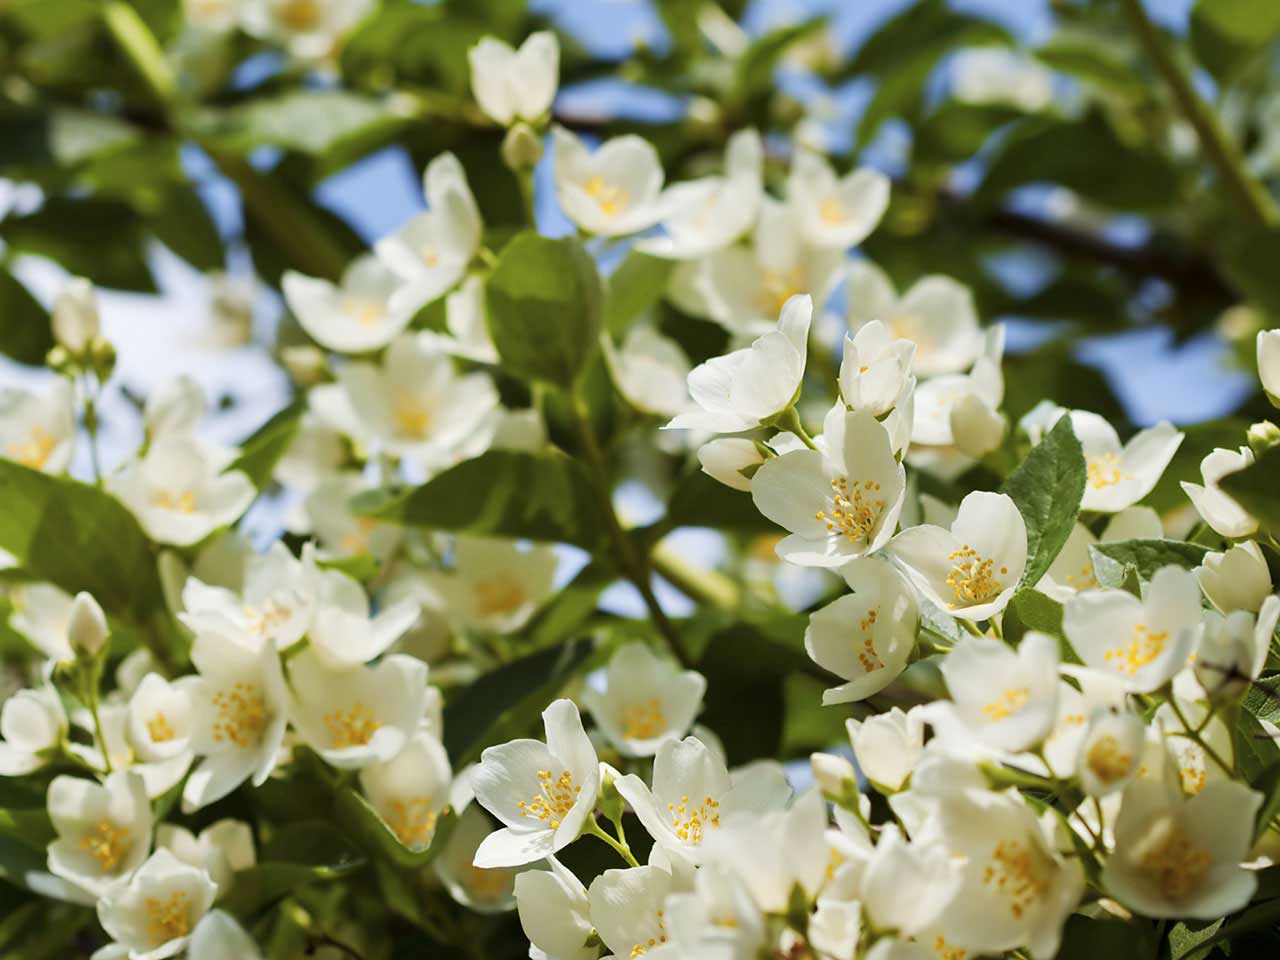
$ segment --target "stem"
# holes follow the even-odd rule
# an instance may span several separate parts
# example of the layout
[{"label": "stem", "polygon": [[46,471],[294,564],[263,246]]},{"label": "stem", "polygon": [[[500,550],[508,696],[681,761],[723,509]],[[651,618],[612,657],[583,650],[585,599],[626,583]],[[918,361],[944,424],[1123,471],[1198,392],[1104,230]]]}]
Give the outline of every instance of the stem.
[{"label": "stem", "polygon": [[534,195],[534,171],[530,169],[523,169],[516,173],[516,178],[518,182],[527,225],[532,230],[537,230]]},{"label": "stem", "polygon": [[102,9],[103,20],[118,45],[128,58],[158,104],[167,109],[174,92],[175,84],[172,72],[161,48],[147,25],[133,7],[121,0],[109,0]]},{"label": "stem", "polygon": [[778,428],[788,430],[793,433],[810,449],[817,450],[816,444],[804,428],[794,404],[774,420]]},{"label": "stem", "polygon": [[1195,130],[1202,148],[1217,171],[1224,186],[1242,213],[1250,220],[1259,225],[1274,225],[1280,222],[1280,210],[1266,188],[1252,176],[1238,147],[1222,125],[1215,112],[1198,95],[1189,77],[1178,64],[1165,40],[1148,16],[1140,0],[1124,0],[1124,6],[1138,39],[1170,90],[1182,113]]},{"label": "stem", "polygon": [[693,661],[681,638],[661,607],[652,591],[648,557],[637,551],[623,529],[613,505],[607,463],[592,426],[586,404],[576,389],[570,396],[573,414],[595,482],[593,486],[614,549],[615,559],[622,573],[638,590],[649,612],[654,625],[680,663],[686,667],[692,666]]},{"label": "stem", "polygon": [[972,621],[964,618],[955,618],[955,621],[964,629],[975,637],[984,637],[985,635],[981,629]]},{"label": "stem", "polygon": [[98,421],[96,401],[101,385],[95,378],[91,387],[90,378],[85,376],[85,392],[84,421],[89,443],[89,450],[95,485],[100,488],[103,486],[103,475],[97,441],[98,429]]},{"label": "stem", "polygon": [[100,748],[105,773],[109,775],[113,772],[109,749],[100,719],[98,692],[96,686],[85,690],[86,704],[90,712],[94,727],[94,732]]},{"label": "stem", "polygon": [[1004,638],[1001,621],[999,615],[997,615],[990,619],[989,622],[993,633],[997,639],[1003,640]]},{"label": "stem", "polygon": [[633,855],[628,847],[609,835],[601,829],[593,815],[586,822],[583,832],[602,840],[621,856],[624,861],[631,867],[638,867],[639,863]]},{"label": "stem", "polygon": [[1177,702],[1176,698],[1171,693],[1166,699],[1185,731],[1182,736],[1193,741],[1230,777],[1234,776],[1233,767],[1225,762],[1219,755],[1203,738],[1199,732],[1189,723]]}]

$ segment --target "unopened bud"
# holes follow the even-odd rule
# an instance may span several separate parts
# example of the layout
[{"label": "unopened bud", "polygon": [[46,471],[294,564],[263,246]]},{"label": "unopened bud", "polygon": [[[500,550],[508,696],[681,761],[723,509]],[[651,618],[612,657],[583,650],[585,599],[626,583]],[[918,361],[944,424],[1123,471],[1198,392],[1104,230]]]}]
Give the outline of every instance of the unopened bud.
[{"label": "unopened bud", "polygon": [[325,355],[319,348],[312,345],[284,347],[280,353],[280,360],[293,380],[301,387],[308,387],[327,381],[329,374],[328,362]]},{"label": "unopened bud", "polygon": [[827,798],[838,802],[852,789],[853,794],[857,793],[856,773],[851,763],[846,758],[824,753],[813,753],[810,758],[815,783]]},{"label": "unopened bud", "polygon": [[108,636],[108,629],[105,616],[97,601],[87,592],[79,592],[74,599],[68,623],[68,642],[78,657],[88,659],[94,657],[105,647]]},{"label": "unopened bud", "polygon": [[951,411],[950,422],[956,446],[966,455],[978,459],[996,449],[1003,439],[1006,427],[1005,417],[998,411],[993,410],[974,394],[968,394],[957,401]]},{"label": "unopened bud", "polygon": [[99,334],[100,323],[96,293],[91,282],[84,278],[74,278],[66,285],[58,296],[53,309],[52,326],[55,339],[73,355],[83,355]]},{"label": "unopened bud", "polygon": [[46,357],[46,365],[52,370],[59,373],[67,372],[73,362],[71,356],[64,346],[57,345],[50,349]]},{"label": "unopened bud", "polygon": [[98,336],[92,341],[89,352],[90,364],[99,380],[104,382],[110,379],[116,365],[117,355],[115,347],[108,341]]},{"label": "unopened bud", "polygon": [[542,141],[528,124],[521,122],[512,127],[507,133],[502,143],[501,152],[504,163],[513,171],[520,172],[532,170],[541,159],[543,152]]},{"label": "unopened bud", "polygon": [[1247,436],[1248,443],[1255,456],[1261,456],[1265,451],[1280,445],[1280,428],[1268,421],[1263,421],[1252,424],[1248,429]]}]

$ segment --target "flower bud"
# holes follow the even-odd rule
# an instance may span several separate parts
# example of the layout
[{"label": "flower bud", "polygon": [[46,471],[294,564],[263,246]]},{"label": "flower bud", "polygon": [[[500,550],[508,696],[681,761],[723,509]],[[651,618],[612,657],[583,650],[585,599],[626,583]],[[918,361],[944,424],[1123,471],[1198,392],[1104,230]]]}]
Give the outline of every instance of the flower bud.
[{"label": "flower bud", "polygon": [[848,794],[857,794],[857,784],[856,773],[851,763],[843,757],[824,753],[813,753],[810,758],[814,781],[825,796],[833,801],[838,802]]},{"label": "flower bud", "polygon": [[541,159],[543,152],[543,142],[527,124],[522,122],[512,127],[504,138],[501,149],[502,158],[508,168],[517,172],[532,170]]},{"label": "flower bud", "polygon": [[52,326],[55,339],[73,355],[83,355],[98,336],[100,325],[96,293],[91,282],[83,278],[74,278],[63,288],[54,305],[52,316]]},{"label": "flower bud", "polygon": [[79,592],[74,599],[68,623],[68,640],[71,647],[78,657],[87,659],[94,657],[105,647],[108,636],[108,629],[104,613],[95,599],[87,592]]},{"label": "flower bud", "polygon": [[328,363],[325,354],[318,348],[312,345],[284,347],[280,352],[280,360],[296,384],[301,387],[308,387],[327,381],[329,374]]},{"label": "flower bud", "polygon": [[1252,663],[1254,658],[1254,636],[1255,618],[1248,612],[1237,610],[1224,617],[1208,616],[1193,667],[1195,677],[1212,702],[1230,702],[1242,696],[1251,682]]},{"label": "flower bud", "polygon": [[1006,427],[1006,419],[1000,412],[989,407],[975,394],[969,394],[956,401],[951,412],[951,426],[956,445],[962,453],[975,459],[979,459],[997,448],[1003,439]]},{"label": "flower bud", "polygon": [[1269,421],[1261,421],[1250,426],[1247,432],[1247,441],[1255,456],[1260,456],[1267,450],[1280,445],[1280,428]]},{"label": "flower bud", "polygon": [[753,441],[743,438],[720,438],[704,444],[698,451],[698,458],[703,472],[723,484],[737,490],[747,491],[751,489],[751,475],[764,463],[764,458]]},{"label": "flower bud", "polygon": [[864,721],[848,719],[846,725],[858,764],[867,779],[882,793],[891,793],[900,790],[909,777],[923,750],[924,740],[923,722],[915,710],[905,713],[895,706],[888,712],[871,716]]},{"label": "flower bud", "polygon": [[1253,541],[1244,541],[1223,552],[1210,552],[1205,555],[1201,565],[1196,570],[1200,586],[1206,597],[1214,607],[1224,614],[1237,610],[1257,612],[1271,591],[1272,583],[1269,568],[1258,544]]},{"label": "flower bud", "polygon": [[1280,329],[1260,331],[1257,336],[1256,346],[1259,375],[1263,388],[1274,406],[1280,407]]},{"label": "flower bud", "polygon": [[60,345],[56,345],[48,351],[45,363],[53,371],[59,373],[66,373],[72,364],[72,359],[66,348]]},{"label": "flower bud", "polygon": [[94,339],[90,345],[89,354],[90,365],[100,382],[104,382],[110,378],[114,370],[117,358],[116,349],[109,341],[99,337]]}]

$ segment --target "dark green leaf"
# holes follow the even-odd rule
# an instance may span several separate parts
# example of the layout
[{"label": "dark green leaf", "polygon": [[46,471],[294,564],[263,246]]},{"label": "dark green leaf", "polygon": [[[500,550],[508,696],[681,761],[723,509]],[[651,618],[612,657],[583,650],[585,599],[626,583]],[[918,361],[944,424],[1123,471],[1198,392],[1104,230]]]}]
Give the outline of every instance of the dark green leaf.
[{"label": "dark green leaf", "polygon": [[545,381],[563,388],[570,388],[598,348],[597,340],[602,324],[602,288],[595,264],[576,238],[550,239],[528,232],[518,235],[503,250],[486,286],[489,329],[507,372],[520,377]]},{"label": "dark green leaf", "polygon": [[1257,786],[1274,766],[1280,763],[1280,746],[1261,724],[1257,717],[1246,708],[1239,711],[1234,721],[1230,723],[1237,774],[1251,786]]},{"label": "dark green leaf", "polygon": [[669,502],[665,524],[669,527],[710,527],[752,534],[777,533],[777,528],[756,509],[749,493],[732,489],[711,478],[700,470],[690,470],[677,484]]},{"label": "dark green leaf", "polygon": [[447,809],[439,815],[429,844],[421,848],[406,847],[364,797],[353,788],[345,788],[339,792],[336,800],[335,813],[344,828],[361,846],[372,854],[387,859],[403,868],[421,868],[431,863],[445,847],[457,821],[457,814]]},{"label": "dark green leaf", "polygon": [[1258,457],[1253,464],[1238,472],[1227,475],[1220,482],[1221,488],[1247,510],[1267,526],[1280,532],[1280,447],[1273,447]]},{"label": "dark green leaf", "polygon": [[1280,761],[1269,766],[1252,786],[1263,794],[1263,802],[1258,812],[1254,836],[1256,841],[1260,839],[1276,818],[1280,816]]},{"label": "dark green leaf", "polygon": [[49,197],[35,213],[0,220],[0,236],[16,251],[47,257],[59,263],[71,273],[84,276],[105,287],[150,292],[156,289],[146,260],[144,247],[145,233],[140,217],[132,207],[118,201],[94,198]]},{"label": "dark green leaf", "polygon": [[632,251],[607,278],[604,306],[604,327],[613,337],[621,337],[634,322],[662,298],[675,262]]},{"label": "dark green leaf", "polygon": [[18,280],[6,269],[0,267],[0,316],[3,320],[0,324],[0,352],[21,363],[32,365],[42,365],[48,351],[54,344],[49,318],[44,309]]},{"label": "dark green leaf", "polygon": [[1220,81],[1228,80],[1248,64],[1251,58],[1265,50],[1280,34],[1280,5],[1270,0],[1197,0],[1191,14],[1189,34],[1193,50],[1202,64]]},{"label": "dark green leaf", "polygon": [[234,882],[227,894],[219,903],[219,907],[243,919],[247,919],[301,888],[314,883],[332,882],[353,873],[364,865],[364,859],[348,859],[329,864],[313,864],[278,862],[262,862],[236,874]]},{"label": "dark green leaf", "polygon": [[174,185],[163,191],[155,205],[142,208],[147,225],[168,248],[200,271],[220,270],[225,264],[225,253],[222,241],[211,215],[196,191],[186,186]]},{"label": "dark green leaf", "polygon": [[[1079,663],[1079,659],[1066,641],[1063,629],[1063,605],[1040,591],[1030,588],[1025,588],[1016,593],[1013,600],[1013,607],[1018,620],[1025,629],[1039,631],[1050,635],[1059,640],[1062,662]],[[1010,636],[1010,625],[1007,621],[1004,628],[1006,637]]]},{"label": "dark green leaf", "polygon": [[1157,570],[1165,566],[1174,565],[1190,570],[1201,563],[1207,550],[1198,544],[1164,539],[1140,539],[1093,544],[1089,547],[1096,579],[1102,587],[1121,588],[1126,575],[1126,568],[1132,567],[1142,583],[1146,583]]},{"label": "dark green leaf", "polygon": [[243,471],[259,490],[270,485],[276,464],[287,451],[297,432],[304,407],[303,403],[294,403],[277,412],[242,444],[240,455],[229,469]]},{"label": "dark green leaf", "polygon": [[1138,919],[1128,922],[1112,918],[1097,918],[1076,914],[1069,917],[1064,929],[1062,943],[1054,960],[1127,960],[1131,958],[1156,956],[1157,938],[1153,925]]},{"label": "dark green leaf", "polygon": [[535,650],[559,644],[570,637],[594,612],[599,596],[605,588],[618,579],[618,575],[612,564],[601,560],[594,560],[583,568],[534,618],[522,633],[522,643]]},{"label": "dark green leaf", "polygon": [[402,494],[379,492],[358,496],[352,505],[357,512],[385,521],[449,531],[566,542],[590,548],[599,542],[602,531],[587,470],[580,462],[561,455],[492,450],[479,457],[459,464],[418,487]]},{"label": "dark green leaf", "polygon": [[1086,469],[1082,448],[1072,429],[1069,418],[1062,417],[1006,481],[1002,490],[1011,497],[1022,515],[1027,529],[1027,562],[1019,587],[1033,586],[1039,582],[1062,548],[1074,527],[1085,485]]},{"label": "dark green leaf", "polygon": [[774,72],[783,56],[791,45],[813,34],[827,23],[825,17],[816,17],[794,24],[778,27],[752,42],[737,62],[734,94],[738,101],[746,101],[755,96],[771,92],[774,86]]},{"label": "dark green leaf", "polygon": [[1220,929],[1224,921],[1222,918],[1212,922],[1180,922],[1169,930],[1167,937],[1170,950],[1170,960],[1203,960],[1212,950],[1212,946],[1206,944]]}]

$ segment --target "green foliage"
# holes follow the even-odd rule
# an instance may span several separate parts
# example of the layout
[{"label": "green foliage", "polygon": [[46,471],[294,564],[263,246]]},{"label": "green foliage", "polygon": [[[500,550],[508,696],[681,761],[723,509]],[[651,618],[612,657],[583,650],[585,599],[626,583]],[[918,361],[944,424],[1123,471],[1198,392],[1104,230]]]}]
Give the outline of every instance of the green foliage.
[{"label": "green foliage", "polygon": [[1269,528],[1280,531],[1280,500],[1276,494],[1276,472],[1280,467],[1280,448],[1273,447],[1258,457],[1253,464],[1238,472],[1226,476],[1221,482],[1222,489]]},{"label": "green foliage", "polygon": [[1247,67],[1251,59],[1264,51],[1280,34],[1280,7],[1268,0],[1197,0],[1192,10],[1190,22],[1190,40],[1197,58],[1220,81],[1229,81]]},{"label": "green foliage", "polygon": [[43,363],[46,353],[54,345],[47,313],[16,277],[6,269],[0,268],[0,315],[6,319],[0,327],[0,352],[21,363],[35,365]]},{"label": "green foliage", "polygon": [[1027,529],[1028,559],[1019,587],[1034,586],[1041,579],[1060,551],[1074,527],[1085,485],[1086,470],[1082,448],[1072,429],[1069,418],[1062,417],[1005,482],[1004,490],[1013,500],[1023,517]]},{"label": "green foliage", "polygon": [[623,260],[607,279],[603,311],[603,327],[614,337],[621,337],[637,319],[657,304],[662,297],[668,280],[675,267],[675,262],[632,251]]},{"label": "green foliage", "polygon": [[241,453],[229,469],[243,471],[260,491],[270,485],[275,466],[287,451],[297,433],[304,408],[301,403],[294,403],[277,412],[242,444]]},{"label": "green foliage", "polygon": [[1118,588],[1123,587],[1128,570],[1132,570],[1144,585],[1158,569],[1170,565],[1191,569],[1200,564],[1207,550],[1198,544],[1164,539],[1139,539],[1133,540],[1092,544],[1090,550],[1095,577],[1101,586]]}]

